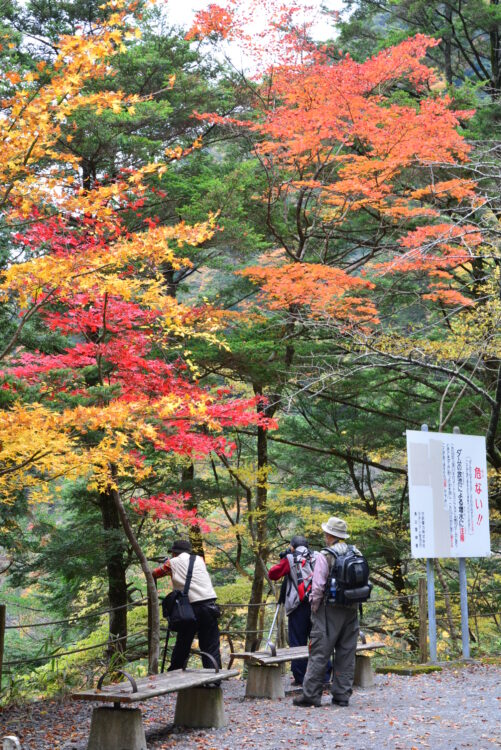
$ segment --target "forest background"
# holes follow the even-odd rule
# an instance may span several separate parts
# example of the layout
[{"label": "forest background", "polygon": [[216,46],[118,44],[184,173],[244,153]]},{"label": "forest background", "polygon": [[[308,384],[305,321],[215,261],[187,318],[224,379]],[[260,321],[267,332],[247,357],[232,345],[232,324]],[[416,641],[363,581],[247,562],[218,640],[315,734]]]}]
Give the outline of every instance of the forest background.
[{"label": "forest background", "polygon": [[[500,11],[497,2],[346,2],[342,13],[329,13],[333,41],[314,42],[309,8],[270,0],[232,1],[198,14],[190,31],[170,26],[163,3],[0,2],[2,139],[0,253],[1,272],[0,493],[1,598],[8,610],[3,686],[9,698],[60,691],[91,677],[105,659],[138,659],[138,669],[156,671],[161,639],[157,593],[149,570],[165,557],[174,536],[189,535],[196,550],[205,555],[223,606],[222,630],[249,648],[262,634],[278,593],[265,573],[294,533],[306,533],[312,546],[321,547],[320,521],[333,514],[345,517],[353,538],[370,559],[375,593],[365,612],[365,630],[388,640],[388,659],[415,658],[418,644],[417,584],[425,562],[410,559],[405,429],[453,430],[486,436],[493,558],[469,561],[472,654],[500,654],[500,418],[501,394],[499,201]],[[453,659],[460,651],[458,576],[454,560],[438,561],[440,656]],[[254,62],[249,73],[235,66],[235,45]],[[251,25],[255,17],[268,19],[262,29]]]}]

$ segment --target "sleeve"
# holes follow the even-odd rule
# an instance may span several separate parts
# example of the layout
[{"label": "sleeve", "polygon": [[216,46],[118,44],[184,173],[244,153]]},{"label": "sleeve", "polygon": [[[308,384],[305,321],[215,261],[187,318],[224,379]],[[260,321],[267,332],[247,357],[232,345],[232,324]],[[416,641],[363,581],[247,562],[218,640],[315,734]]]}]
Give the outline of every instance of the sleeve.
[{"label": "sleeve", "polygon": [[290,573],[290,567],[289,562],[285,556],[280,562],[270,568],[268,572],[268,575],[271,580],[277,580],[281,578]]},{"label": "sleeve", "polygon": [[312,581],[312,589],[310,598],[312,611],[316,613],[323,599],[325,590],[325,586],[328,578],[329,568],[326,556],[323,554],[319,554],[316,558]]},{"label": "sleeve", "polygon": [[170,560],[167,559],[162,565],[152,571],[152,575],[155,580],[166,576],[171,575],[171,571]]}]

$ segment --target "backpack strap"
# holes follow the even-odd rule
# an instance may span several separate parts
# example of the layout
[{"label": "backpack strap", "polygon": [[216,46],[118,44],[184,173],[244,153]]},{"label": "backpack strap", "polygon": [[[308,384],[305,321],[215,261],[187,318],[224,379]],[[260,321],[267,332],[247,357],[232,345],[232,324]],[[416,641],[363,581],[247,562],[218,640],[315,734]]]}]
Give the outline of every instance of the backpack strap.
[{"label": "backpack strap", "polygon": [[196,555],[190,555],[188,569],[184,586],[183,594],[187,596],[191,583],[193,571]]},{"label": "backpack strap", "polygon": [[333,566],[334,562],[338,557],[339,555],[332,547],[326,547],[321,550],[321,552],[327,559],[329,569],[329,573]]},{"label": "backpack strap", "polygon": [[298,588],[300,584],[304,582],[302,567],[301,562],[301,555],[297,555],[297,553],[293,553],[294,564],[295,564],[297,575],[297,580]]},{"label": "backpack strap", "polygon": [[[302,579],[302,574],[300,570],[298,575],[298,568],[301,568],[296,564],[297,562],[294,552],[287,555],[287,559],[289,563],[290,573],[289,571],[288,577],[292,585],[299,594],[298,586]],[[294,567],[294,573],[293,570],[293,565]]]}]

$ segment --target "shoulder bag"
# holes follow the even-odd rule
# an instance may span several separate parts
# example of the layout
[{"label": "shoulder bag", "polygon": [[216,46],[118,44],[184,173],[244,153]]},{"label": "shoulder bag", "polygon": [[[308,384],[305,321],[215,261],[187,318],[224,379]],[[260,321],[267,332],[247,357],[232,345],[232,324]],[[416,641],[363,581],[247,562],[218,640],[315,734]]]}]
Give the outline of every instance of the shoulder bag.
[{"label": "shoulder bag", "polygon": [[169,629],[174,632],[177,632],[186,626],[196,623],[196,616],[188,596],[196,555],[190,555],[189,564],[185,582],[183,590],[172,590],[161,602],[163,616],[168,620]]}]

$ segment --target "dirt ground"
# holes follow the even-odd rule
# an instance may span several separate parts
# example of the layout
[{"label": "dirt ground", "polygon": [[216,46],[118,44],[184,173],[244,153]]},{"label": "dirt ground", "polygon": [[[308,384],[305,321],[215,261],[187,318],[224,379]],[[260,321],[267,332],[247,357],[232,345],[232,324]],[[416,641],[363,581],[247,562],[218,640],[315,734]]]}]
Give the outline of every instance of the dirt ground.
[{"label": "dirt ground", "polygon": [[[290,675],[284,676],[287,698],[277,701],[244,699],[245,686],[243,680],[235,679],[223,684],[227,726],[218,730],[187,730],[173,727],[175,694],[151,700],[142,705],[148,750],[279,750],[292,745],[295,750],[320,750],[326,748],[343,748],[347,750],[421,750],[426,747],[435,750],[492,750],[501,746],[501,666],[471,664],[460,667],[447,667],[442,672],[416,676],[376,675],[374,687],[367,689],[356,688],[348,708],[332,706],[327,692],[320,708],[293,708]],[[4,709],[0,714],[0,739],[7,734],[15,734],[21,739],[22,750],[85,750],[89,729],[92,705],[66,700],[61,702],[50,701]]]}]

